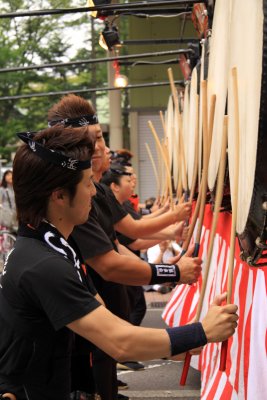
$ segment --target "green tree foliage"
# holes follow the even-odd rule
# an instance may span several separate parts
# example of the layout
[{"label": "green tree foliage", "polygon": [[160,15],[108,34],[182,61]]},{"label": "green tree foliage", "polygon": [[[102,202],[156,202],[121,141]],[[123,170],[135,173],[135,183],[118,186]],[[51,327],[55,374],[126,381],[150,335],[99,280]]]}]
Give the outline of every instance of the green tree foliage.
[{"label": "green tree foliage", "polygon": [[[86,14],[72,14],[64,16],[53,16],[7,19],[0,19],[0,68],[20,67],[55,62],[73,61],[79,59],[92,59],[91,27],[90,16]],[[59,68],[0,73],[0,97],[34,93],[84,89],[103,85],[106,80],[106,64],[99,64],[93,73],[94,81],[92,79],[92,65],[84,63],[84,65]],[[0,154],[9,158],[11,151],[13,151],[17,141],[15,132],[45,128],[47,111],[60,97],[46,97],[0,101]],[[1,13],[12,12],[27,9],[65,8],[86,6],[85,2],[61,0],[35,0],[34,4],[32,0],[0,0]],[[96,44],[94,57],[105,56],[105,52]],[[95,24],[99,25],[98,29],[102,28],[101,24]],[[76,40],[73,46],[73,36]],[[90,98],[90,94],[83,96]],[[96,32],[96,40],[99,39]]]}]

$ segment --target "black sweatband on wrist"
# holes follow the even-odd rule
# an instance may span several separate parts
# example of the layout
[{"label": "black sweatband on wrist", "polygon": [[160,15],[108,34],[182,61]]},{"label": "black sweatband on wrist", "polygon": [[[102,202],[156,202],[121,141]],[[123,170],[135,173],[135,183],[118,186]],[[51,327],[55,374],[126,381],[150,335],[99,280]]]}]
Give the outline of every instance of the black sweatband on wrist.
[{"label": "black sweatband on wrist", "polygon": [[170,339],[171,351],[172,356],[182,353],[186,352],[195,348],[203,346],[207,344],[207,340],[204,329],[203,330],[202,324],[198,322],[183,326],[171,328],[167,328],[166,330],[168,334]]},{"label": "black sweatband on wrist", "polygon": [[152,273],[151,278],[150,285],[157,284],[172,282],[179,282],[180,278],[180,271],[178,265],[162,264],[155,264],[149,263]]}]

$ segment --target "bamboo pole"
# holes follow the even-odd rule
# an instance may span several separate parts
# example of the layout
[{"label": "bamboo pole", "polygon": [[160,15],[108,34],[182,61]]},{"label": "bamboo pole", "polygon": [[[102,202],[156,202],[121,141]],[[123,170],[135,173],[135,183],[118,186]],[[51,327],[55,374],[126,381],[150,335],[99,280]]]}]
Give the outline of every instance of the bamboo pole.
[{"label": "bamboo pole", "polygon": [[161,202],[162,200],[164,190],[163,185],[163,163],[160,151],[157,145],[155,145],[157,156],[157,158],[158,162],[157,162],[159,174],[160,186],[160,192]]},{"label": "bamboo pole", "polygon": [[161,111],[159,112],[162,125],[164,134],[164,139],[166,140],[168,136],[167,133],[166,125],[164,119],[163,112]]},{"label": "bamboo pole", "polygon": [[[203,173],[202,173],[198,196],[194,212],[189,228],[188,236],[183,245],[181,256],[185,254],[188,248],[192,238],[197,220],[199,216],[201,211],[204,215],[207,187],[208,164],[209,160],[209,139],[208,123],[207,88],[207,84],[206,80],[201,82],[202,98],[202,110],[203,136],[204,158]],[[202,219],[201,224],[199,222],[197,235],[195,243],[195,247],[193,256],[195,257],[198,255],[199,247],[199,242],[201,233],[203,218],[199,218],[199,220]]]},{"label": "bamboo pole", "polygon": [[[166,168],[164,164],[164,160],[163,160],[159,147],[158,152],[159,150],[159,157],[161,158],[162,162],[161,161],[162,177],[162,201],[163,205],[168,198],[168,193],[169,193],[167,177]],[[160,143],[161,143],[162,148],[164,148],[164,139],[161,139]],[[158,149],[158,146],[157,147]]]},{"label": "bamboo pole", "polygon": [[[202,113],[200,113],[199,118],[200,123],[199,124],[199,152],[198,173],[198,181],[200,187],[201,175],[203,161],[202,156],[202,148],[203,132],[203,128]],[[206,49],[205,51],[206,45],[206,40],[202,40],[201,43],[202,48],[201,51],[201,60],[200,77],[200,81],[201,83],[204,79],[205,61],[205,57]],[[199,98],[200,110],[202,110],[202,98],[203,98],[202,94],[201,85],[200,86],[200,96]]]},{"label": "bamboo pole", "polygon": [[192,202],[194,197],[197,179],[198,173],[198,154],[199,148],[198,150],[199,138],[199,95],[196,95],[196,117],[195,136],[195,143],[194,162],[193,175],[192,179],[192,183],[190,193],[190,197],[189,201]]},{"label": "bamboo pole", "polygon": [[145,143],[146,149],[152,166],[156,180],[157,186],[157,193],[159,197],[160,185],[159,177],[158,173],[153,156],[150,148],[148,144],[149,143]]},{"label": "bamboo pole", "polygon": [[[168,137],[166,137],[166,142],[162,141],[162,147],[164,151],[168,166],[168,171],[170,171],[170,176],[171,174],[170,161],[169,157],[168,146]],[[167,172],[165,177],[166,197],[166,201],[167,201],[169,196],[172,197],[172,177],[171,180],[171,187],[169,184],[169,177]]]},{"label": "bamboo pole", "polygon": [[196,315],[196,321],[199,321],[206,289],[209,272],[212,256],[215,237],[218,219],[223,197],[224,182],[226,165],[227,151],[226,153],[227,144],[227,140],[228,116],[224,116],[224,120],[223,135],[221,152],[217,183],[216,188],[216,192],[214,210],[211,231],[209,241],[209,245],[207,257],[207,261],[203,278],[201,292]]},{"label": "bamboo pole", "polygon": [[168,164],[168,161],[165,155],[165,153],[163,148],[161,145],[159,138],[152,122],[150,121],[148,121],[149,128],[150,128],[156,143],[160,151],[163,161],[165,165],[167,175],[168,185],[169,192],[170,198],[171,209],[173,210],[174,206],[173,202],[172,189],[172,185],[171,176]]},{"label": "bamboo pole", "polygon": [[168,68],[168,73],[170,84],[176,112],[177,112],[179,128],[179,142],[181,150],[182,177],[183,185],[185,191],[188,192],[188,188],[186,172],[185,154],[183,136],[183,127],[181,115],[180,111],[179,106],[178,96],[174,81],[173,75],[172,68]]},{"label": "bamboo pole", "polygon": [[[202,285],[201,289],[200,296],[198,303],[196,315],[195,322],[199,322],[204,300],[210,268],[213,252],[214,242],[215,238],[218,219],[223,197],[224,179],[225,175],[227,152],[226,153],[227,143],[227,137],[228,117],[225,115],[224,120],[223,135],[221,152],[216,191],[214,210],[211,230],[208,249],[207,260],[203,277]],[[187,352],[181,377],[180,385],[185,385],[187,377],[191,359],[191,354]]]},{"label": "bamboo pole", "polygon": [[209,125],[207,124],[208,120],[207,103],[207,81],[202,81],[203,101],[203,144],[204,156],[203,177],[203,181],[201,199],[201,203],[200,207],[199,216],[198,227],[196,236],[194,257],[198,255],[200,244],[202,228],[205,210],[206,201],[208,185],[208,171],[210,152],[210,147],[213,125],[215,109],[216,96],[214,94],[212,97],[209,121]]},{"label": "bamboo pole", "polygon": [[209,153],[211,149],[212,138],[214,123],[215,108],[216,104],[216,95],[212,95],[211,98],[210,106],[209,123],[208,133],[208,137]]},{"label": "bamboo pole", "polygon": [[188,234],[186,239],[183,244],[181,253],[180,258],[185,254],[188,249],[190,243],[195,229],[196,223],[198,218],[201,201],[201,197],[203,181],[201,180],[198,197],[196,203],[196,205],[194,211],[193,216],[190,222]]},{"label": "bamboo pole", "polygon": [[[179,129],[178,118],[177,118],[175,122],[178,124],[178,133],[177,140],[176,144],[177,144],[176,148],[178,160],[178,172],[177,170],[178,176],[176,194],[177,199],[179,199],[181,198],[183,193],[182,176],[182,159],[181,152],[180,139],[180,135],[181,133]],[[177,113],[176,111],[176,115],[177,117]]]},{"label": "bamboo pole", "polygon": [[[233,68],[231,72],[232,74],[233,89],[234,103],[234,112],[235,134],[235,151],[234,176],[233,191],[231,195],[232,201],[232,218],[231,231],[230,244],[229,265],[228,270],[227,293],[227,304],[231,304],[232,297],[233,277],[235,254],[236,230],[237,215],[238,203],[238,196],[239,174],[239,161],[240,131],[239,106],[238,83],[238,79],[237,68]],[[220,364],[219,371],[225,371],[226,367],[226,362],[228,346],[228,339],[222,343]]]}]

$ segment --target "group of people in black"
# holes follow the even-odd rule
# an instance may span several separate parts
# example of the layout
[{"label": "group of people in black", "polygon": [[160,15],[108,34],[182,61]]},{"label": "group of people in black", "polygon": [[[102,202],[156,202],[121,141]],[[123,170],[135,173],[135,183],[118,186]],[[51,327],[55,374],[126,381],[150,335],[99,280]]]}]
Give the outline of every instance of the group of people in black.
[{"label": "group of people in black", "polygon": [[191,249],[174,264],[151,264],[141,259],[135,252],[166,239],[182,239],[184,222],[191,216],[191,203],[180,203],[171,210],[161,209],[147,217],[140,217],[127,201],[132,186],[133,170],[115,159],[110,166],[110,152],[105,144],[100,125],[92,105],[83,98],[73,95],[64,97],[48,111],[48,127],[39,132],[22,132],[17,135],[24,142],[17,152],[13,163],[13,182],[19,227],[16,243],[5,264],[0,283],[0,392],[3,398],[12,395],[18,400],[69,400],[82,391],[98,395],[103,400],[118,400],[117,363],[140,361],[179,355],[189,351],[198,351],[209,342],[223,341],[233,334],[237,325],[237,307],[233,305],[221,305],[227,294],[217,296],[201,323],[192,323],[185,326],[163,329],[144,328],[139,326],[143,315],[135,312],[143,300],[140,286],[165,283],[191,284],[197,281],[201,272],[202,259],[191,257]]}]

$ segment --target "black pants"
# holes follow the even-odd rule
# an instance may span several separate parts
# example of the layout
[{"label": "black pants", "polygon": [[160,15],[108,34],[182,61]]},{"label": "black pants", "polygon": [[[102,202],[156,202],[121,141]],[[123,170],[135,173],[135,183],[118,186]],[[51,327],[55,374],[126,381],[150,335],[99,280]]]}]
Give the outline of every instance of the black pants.
[{"label": "black pants", "polygon": [[136,326],[140,326],[143,319],[146,313],[146,308],[147,310],[146,304],[143,287],[141,286],[127,286],[127,291],[129,299],[130,309],[130,317],[129,322]]},{"label": "black pants", "polygon": [[[111,357],[99,349],[95,348],[93,351],[93,375],[96,392],[101,396],[101,400],[117,400],[117,395],[118,391],[117,384],[117,378],[116,367],[117,361],[112,359]],[[117,316],[129,322],[130,310],[129,300],[126,286],[103,280],[94,270],[90,269],[90,275],[99,294],[102,298],[108,310]],[[77,368],[77,374],[79,370],[85,366],[80,364]],[[100,320],[98,324],[102,324]]]},{"label": "black pants", "polygon": [[[111,357],[99,349],[95,348],[93,351],[93,378],[96,391],[101,397],[101,400],[116,400],[118,391],[117,384],[117,374],[116,367],[117,361],[112,359]],[[92,273],[92,277],[98,292],[104,301],[106,306],[112,313],[125,320],[129,321],[130,307],[126,286],[102,280],[96,272]],[[80,387],[76,390],[81,390],[89,383],[83,381],[89,379],[88,367],[89,361],[85,357],[83,362],[76,364],[75,371],[72,371],[72,377]],[[86,374],[82,373],[81,369],[85,369]],[[89,384],[92,388],[92,383]]]},{"label": "black pants", "polygon": [[[117,382],[116,361],[102,351],[98,349],[94,352],[93,363],[93,368],[96,387],[99,394],[102,400],[116,400],[118,391],[117,386]],[[107,308],[115,315],[129,322],[130,308],[126,286],[104,281],[101,286],[102,287],[97,288],[100,295],[104,301]]]},{"label": "black pants", "polygon": [[95,381],[94,380],[93,369],[91,365],[90,358],[90,354],[83,355],[72,355],[71,372],[71,390],[72,392],[76,391],[80,391],[92,394],[96,393]]},{"label": "black pants", "polygon": [[117,378],[117,370],[116,366],[117,362],[101,350],[96,348],[96,349],[93,353],[93,373],[95,384],[97,389],[97,393],[101,396],[101,400],[116,400],[118,395]]}]

